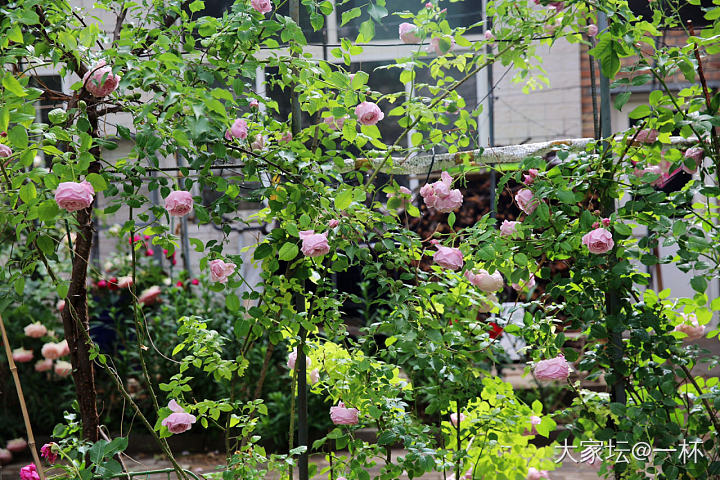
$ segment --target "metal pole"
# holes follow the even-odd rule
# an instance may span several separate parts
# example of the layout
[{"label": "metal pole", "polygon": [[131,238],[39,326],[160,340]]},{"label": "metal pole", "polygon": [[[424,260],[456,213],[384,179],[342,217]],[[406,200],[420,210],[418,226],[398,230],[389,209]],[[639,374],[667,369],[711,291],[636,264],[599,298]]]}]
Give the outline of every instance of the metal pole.
[{"label": "metal pole", "polygon": [[[494,88],[493,62],[487,68],[487,77],[488,93],[487,97],[488,115],[488,147],[495,147],[494,130],[494,96],[493,92]],[[496,200],[496,188],[497,184],[496,173],[494,169],[494,164],[490,164],[490,190],[491,205],[490,212],[491,218],[495,218],[497,209]],[[486,12],[487,2],[483,2],[483,15],[485,19],[485,26],[486,30],[492,29],[492,19],[488,18]],[[486,51],[488,55],[492,55],[492,47],[489,43],[486,47]]]}]

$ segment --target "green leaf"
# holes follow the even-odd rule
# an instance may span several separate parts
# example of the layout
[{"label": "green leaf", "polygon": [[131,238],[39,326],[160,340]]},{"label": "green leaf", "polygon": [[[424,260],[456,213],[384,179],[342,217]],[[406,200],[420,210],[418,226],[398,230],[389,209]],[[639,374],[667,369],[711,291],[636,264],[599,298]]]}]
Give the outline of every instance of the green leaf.
[{"label": "green leaf", "polygon": [[37,191],[35,185],[31,181],[27,183],[23,184],[19,191],[19,195],[21,200],[26,203],[30,203],[34,199],[35,199],[37,195]]},{"label": "green leaf", "polygon": [[562,203],[571,204],[575,203],[575,196],[572,191],[564,190],[558,190],[557,195],[558,198]]},{"label": "green leaf", "polygon": [[24,88],[16,78],[12,75],[8,73],[4,77],[2,81],[2,86],[10,92],[19,97],[23,97],[27,95],[27,94]]},{"label": "green leaf", "polygon": [[239,299],[238,296],[232,293],[229,293],[226,297],[225,302],[226,306],[231,312],[235,312],[239,310],[241,304]]},{"label": "green leaf", "polygon": [[38,207],[38,216],[39,220],[47,222],[52,221],[59,214],[59,209],[55,200],[47,199],[41,203]]},{"label": "green leaf", "polygon": [[295,258],[299,251],[298,247],[295,243],[289,242],[285,242],[282,246],[279,251],[278,258],[283,261],[289,261]]},{"label": "green leaf", "polygon": [[696,291],[700,293],[704,293],[707,288],[707,279],[703,276],[695,276],[690,281],[691,287]]},{"label": "green leaf", "polygon": [[341,22],[341,26],[345,25],[348,22],[354,18],[359,17],[361,14],[361,9],[358,7],[353,8],[353,9],[346,11],[342,13]]},{"label": "green leaf", "polygon": [[637,119],[647,117],[651,112],[650,106],[642,104],[644,105],[640,105],[631,111],[628,115],[630,119]]},{"label": "green leaf", "polygon": [[102,175],[95,173],[90,173],[85,179],[92,185],[95,192],[105,191],[108,187],[107,183]]},{"label": "green leaf", "polygon": [[348,208],[352,202],[353,198],[353,189],[347,189],[342,191],[335,197],[334,202],[335,208],[338,210],[344,210]]},{"label": "green leaf", "polygon": [[374,37],[375,33],[375,28],[373,20],[366,20],[360,25],[358,38],[358,42],[362,42],[367,43],[371,41]]},{"label": "green leaf", "polygon": [[25,276],[21,276],[15,279],[14,286],[16,292],[19,296],[23,296],[23,294],[25,286]]},{"label": "green leaf", "polygon": [[614,105],[615,109],[620,110],[622,110],[623,107],[631,97],[631,92],[623,92],[621,93],[616,95],[616,96],[614,100]]},{"label": "green leaf", "polygon": [[386,8],[377,4],[369,4],[368,12],[369,16],[380,23],[381,19],[387,16],[388,12]]},{"label": "green leaf", "polygon": [[28,135],[25,127],[19,125],[15,125],[8,133],[8,138],[11,144],[15,147],[19,149],[23,149],[27,148],[28,144]]},{"label": "green leaf", "polygon": [[194,0],[188,7],[191,13],[194,13],[202,10],[206,7],[204,1],[200,0]]},{"label": "green leaf", "polygon": [[100,440],[94,444],[88,451],[90,461],[94,464],[99,464],[104,457],[105,452],[105,448],[108,444],[108,442],[104,440]]}]

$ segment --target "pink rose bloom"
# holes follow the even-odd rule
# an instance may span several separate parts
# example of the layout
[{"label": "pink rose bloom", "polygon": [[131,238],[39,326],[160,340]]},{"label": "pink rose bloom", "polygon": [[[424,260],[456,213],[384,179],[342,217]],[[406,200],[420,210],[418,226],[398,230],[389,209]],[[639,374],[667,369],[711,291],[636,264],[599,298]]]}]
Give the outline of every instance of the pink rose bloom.
[{"label": "pink rose bloom", "polygon": [[446,247],[441,245],[437,245],[438,251],[434,253],[433,259],[435,263],[444,268],[455,270],[461,269],[463,265],[463,255],[459,248]]},{"label": "pink rose bloom", "polygon": [[44,372],[52,370],[53,366],[53,360],[51,359],[46,359],[42,360],[38,360],[35,364],[34,368],[36,372]]},{"label": "pink rose bloom", "polygon": [[704,149],[699,147],[691,147],[685,151],[684,158],[687,159],[691,159],[695,161],[696,166],[694,169],[688,168],[683,162],[682,170],[689,174],[693,174],[697,171],[697,167],[701,164],[705,156]]},{"label": "pink rose bloom", "polygon": [[601,221],[604,226],[606,227],[610,225],[611,221],[609,218],[603,218]]},{"label": "pink rose bloom", "polygon": [[445,35],[444,39],[451,45],[445,51],[443,47],[440,42],[440,37],[433,37],[430,41],[429,45],[427,48],[427,52],[434,52],[438,56],[443,56],[454,48],[455,44],[454,38]]},{"label": "pink rose bloom", "polygon": [[587,28],[587,35],[590,37],[595,37],[598,33],[598,27],[594,24],[589,24]]},{"label": "pink rose bloom", "polygon": [[330,249],[327,239],[327,232],[321,233],[322,234],[316,233],[312,230],[305,231],[300,231],[299,234],[302,244],[301,251],[305,256],[314,257],[322,256],[328,253]]},{"label": "pink rose bloom", "polygon": [[85,209],[92,205],[95,192],[91,184],[86,181],[80,183],[76,182],[63,182],[58,185],[55,194],[55,199],[58,206],[70,212]]},{"label": "pink rose bloom", "polygon": [[27,447],[27,443],[25,439],[21,438],[14,438],[16,439],[9,440],[5,448],[11,452],[16,453],[24,451]]},{"label": "pink rose bloom", "polygon": [[64,356],[69,355],[70,351],[67,340],[66,339],[56,344],[60,355],[61,357]]},{"label": "pink rose bloom", "polygon": [[452,183],[452,178],[448,172],[443,171],[441,175],[441,180],[435,182],[431,184],[426,184],[420,189],[420,193],[428,207],[433,208],[442,213],[448,213],[460,207],[463,202],[463,196],[459,189],[451,189]]},{"label": "pink rose bloom", "polygon": [[434,6],[433,5],[431,2],[427,2],[425,5],[425,8],[430,9]]},{"label": "pink rose bloom", "polygon": [[515,291],[519,292],[525,289],[529,289],[533,288],[536,284],[534,274],[530,274],[529,279],[519,284],[517,283],[512,283],[512,287]]},{"label": "pink rose bloom", "polygon": [[470,282],[472,284],[485,292],[494,292],[502,289],[504,285],[503,278],[499,271],[495,271],[492,275],[483,269],[479,269],[476,274],[468,270],[465,272],[465,276]]},{"label": "pink rose bloom", "polygon": [[107,66],[105,60],[101,60],[83,75],[83,85],[86,90],[94,96],[98,98],[104,97],[115,91],[118,86],[120,80],[120,76],[113,74],[111,66]]},{"label": "pink rose bloom", "polygon": [[272,4],[270,0],[251,0],[251,7],[260,13],[264,14],[270,12],[272,9]]},{"label": "pink rose bloom", "polygon": [[703,337],[705,333],[705,326],[699,324],[697,318],[694,314],[680,314],[683,318],[683,322],[674,327],[674,331],[684,333],[688,336],[682,340],[692,341]]},{"label": "pink rose bloom", "polygon": [[[457,427],[458,423],[458,417],[457,413],[452,413],[448,416],[450,417],[450,422],[453,426]],[[466,416],[462,413],[460,413],[460,417],[459,418],[461,423],[465,420]]]},{"label": "pink rose bloom", "polygon": [[162,291],[159,286],[153,286],[143,291],[138,299],[138,303],[144,305],[151,305],[159,301],[159,297]]},{"label": "pink rose bloom", "polygon": [[21,480],[39,480],[40,478],[38,473],[35,464],[28,464],[20,469],[19,475]]},{"label": "pink rose bloom", "polygon": [[257,99],[252,99],[251,101],[250,99],[249,106],[251,108],[257,108],[259,107],[259,103]]},{"label": "pink rose bloom", "polygon": [[[295,368],[298,353],[297,352],[297,348],[295,348],[288,356],[288,358],[287,365],[290,370],[294,370]],[[306,368],[310,368],[312,364],[312,363],[311,359],[307,356],[305,357],[306,361]]]},{"label": "pink rose bloom", "polygon": [[659,131],[656,129],[644,129],[639,132],[635,138],[635,141],[649,144],[654,143],[657,139],[659,135]]},{"label": "pink rose bloom", "polygon": [[336,219],[331,219],[328,223],[328,228],[332,229],[338,226],[340,222]]},{"label": "pink rose bloom", "polygon": [[58,457],[58,452],[57,454],[55,450],[59,447],[53,442],[45,444],[41,448],[41,456],[47,460],[48,462],[52,464],[56,462]]},{"label": "pink rose bloom", "polygon": [[191,212],[193,208],[193,198],[190,192],[180,190],[171,192],[165,199],[165,208],[171,216],[182,217]]},{"label": "pink rose bloom", "polygon": [[55,374],[61,377],[65,377],[69,375],[72,371],[72,367],[71,363],[62,360],[58,360],[55,364],[54,369]]},{"label": "pink rose bloom", "polygon": [[588,247],[590,253],[597,254],[603,254],[611,250],[614,245],[612,234],[604,228],[597,228],[585,234],[582,238],[582,243]]},{"label": "pink rose bloom", "polygon": [[58,344],[52,342],[48,342],[41,347],[41,352],[42,356],[46,359],[53,360],[57,359],[61,357],[61,350]]},{"label": "pink rose bloom", "polygon": [[247,123],[244,119],[236,118],[232,126],[226,131],[225,136],[226,140],[231,140],[234,138],[238,138],[243,140],[247,138],[248,132],[248,128]]},{"label": "pink rose bloom", "polygon": [[227,263],[220,259],[215,259],[208,263],[210,271],[211,280],[214,282],[217,282],[225,284],[231,274],[235,271],[236,265],[233,263]]},{"label": "pink rose bloom", "polygon": [[364,125],[375,125],[384,118],[384,114],[381,110],[375,103],[365,101],[356,106],[355,113],[360,123]]},{"label": "pink rose bloom", "polygon": [[17,348],[12,351],[12,357],[15,362],[20,363],[26,363],[32,361],[33,357],[33,350],[28,350],[21,348]]},{"label": "pink rose bloom", "polygon": [[524,175],[523,183],[528,186],[532,184],[539,173],[540,172],[536,169],[529,169],[527,174]]},{"label": "pink rose bloom", "polygon": [[131,276],[123,276],[118,279],[118,288],[123,289],[131,287],[133,285],[133,281]]},{"label": "pink rose bloom", "polygon": [[520,209],[528,215],[532,214],[535,210],[539,204],[539,200],[535,199],[531,190],[524,188],[515,194],[515,199]]},{"label": "pink rose bloom", "polygon": [[402,195],[412,196],[412,191],[406,187],[402,186],[399,189],[399,193]]},{"label": "pink rose bloom", "polygon": [[162,420],[161,424],[169,429],[169,431],[174,434],[179,434],[189,430],[196,421],[196,417],[193,415],[188,413],[181,407],[177,403],[174,399],[169,401],[168,407],[174,412]]},{"label": "pink rose bloom", "polygon": [[251,147],[255,150],[262,150],[265,146],[265,138],[262,134],[258,134],[255,136],[255,140],[251,143]]},{"label": "pink rose bloom", "polygon": [[358,423],[359,411],[355,408],[346,408],[343,402],[339,402],[337,406],[330,407],[330,415],[332,422],[336,425],[354,425]]},{"label": "pink rose bloom", "polygon": [[500,227],[500,232],[501,236],[508,236],[512,237],[516,233],[517,225],[521,222],[504,220],[503,221]]},{"label": "pink rose bloom", "polygon": [[56,307],[59,312],[62,312],[65,306],[65,300],[60,300],[56,305]]},{"label": "pink rose bloom", "polygon": [[538,380],[557,380],[566,379],[569,375],[569,366],[563,355],[559,354],[558,356],[552,359],[544,360],[538,362],[535,367],[534,372],[535,375]]},{"label": "pink rose bloom", "polygon": [[527,428],[523,434],[524,435],[537,435],[538,433],[536,429],[536,425],[538,425],[541,423],[541,419],[539,416],[533,415],[530,418],[530,423],[531,427],[528,431]]},{"label": "pink rose bloom", "polygon": [[495,37],[492,31],[490,30],[486,30],[484,33],[484,39],[487,41],[494,42],[495,38]]},{"label": "pink rose bloom", "polygon": [[310,379],[310,384],[312,385],[316,384],[319,380],[319,373],[318,369],[313,369],[310,373],[309,375]]},{"label": "pink rose bloom", "polygon": [[47,328],[40,322],[35,322],[24,327],[24,332],[26,336],[33,338],[40,338],[44,336],[47,332]]},{"label": "pink rose bloom", "polygon": [[284,132],[280,140],[280,143],[289,143],[291,140],[292,142],[292,133],[290,132]]},{"label": "pink rose bloom", "polygon": [[542,470],[538,470],[534,467],[530,467],[528,470],[528,474],[526,478],[528,480],[533,480],[550,479],[548,471]]},{"label": "pink rose bloom", "polygon": [[0,448],[0,465],[10,464],[8,463],[12,462],[12,454],[9,450],[2,448]]},{"label": "pink rose bloom", "polygon": [[104,288],[108,286],[108,282],[103,279],[104,280],[100,280],[97,282],[97,286],[100,288]]},{"label": "pink rose bloom", "polygon": [[416,26],[410,23],[404,22],[399,25],[399,37],[403,43],[408,44],[416,44],[420,43],[421,39],[416,35],[418,30]]},{"label": "pink rose bloom", "polygon": [[11,156],[13,153],[11,148],[6,145],[2,144],[0,144],[0,157],[6,158]]},{"label": "pink rose bloom", "polygon": [[636,177],[641,178],[646,174],[658,175],[658,178],[652,181],[650,185],[656,186],[663,181],[663,177],[664,173],[659,165],[652,165],[642,169],[635,169],[634,174]]},{"label": "pink rose bloom", "polygon": [[332,130],[338,131],[342,129],[344,124],[345,118],[343,117],[336,118],[332,116],[323,118],[323,122]]}]

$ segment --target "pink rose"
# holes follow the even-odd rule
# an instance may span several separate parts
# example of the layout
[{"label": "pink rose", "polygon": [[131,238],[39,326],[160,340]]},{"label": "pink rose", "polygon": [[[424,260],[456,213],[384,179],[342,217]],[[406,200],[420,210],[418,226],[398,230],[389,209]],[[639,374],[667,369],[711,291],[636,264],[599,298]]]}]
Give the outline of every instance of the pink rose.
[{"label": "pink rose", "polygon": [[611,221],[609,218],[603,218],[601,221],[604,226],[606,227],[610,225]]},{"label": "pink rose", "polygon": [[446,247],[441,245],[437,245],[438,251],[434,253],[433,259],[435,263],[444,268],[455,270],[461,269],[463,265],[463,255],[459,248]]},{"label": "pink rose", "polygon": [[434,6],[433,5],[431,2],[427,2],[425,5],[425,8],[430,9]]},{"label": "pink rose", "polygon": [[540,172],[536,169],[529,169],[527,174],[524,175],[523,183],[528,186],[532,184],[539,173]]},{"label": "pink rose", "polygon": [[434,208],[442,213],[448,213],[460,207],[463,202],[463,196],[459,189],[451,189],[452,183],[452,178],[448,172],[443,171],[441,175],[441,180],[435,182],[431,184],[425,184],[420,190],[420,194],[425,202],[430,208]]},{"label": "pink rose", "polygon": [[321,233],[322,234],[316,233],[312,230],[305,231],[300,231],[299,234],[302,244],[301,251],[305,256],[314,257],[322,256],[328,253],[330,249],[327,239],[327,232]]},{"label": "pink rose", "polygon": [[213,282],[217,282],[225,284],[231,274],[235,271],[236,265],[233,263],[227,263],[220,259],[216,259],[209,262],[210,275]]},{"label": "pink rose", "polygon": [[41,353],[44,358],[51,360],[55,360],[61,357],[61,350],[58,344],[51,342],[47,342],[49,343],[44,344],[41,349]]},{"label": "pink rose", "polygon": [[265,146],[265,138],[262,134],[258,134],[255,136],[255,140],[251,143],[251,147],[255,150],[262,150]]},{"label": "pink rose", "polygon": [[179,434],[189,430],[196,421],[196,417],[193,415],[188,413],[181,407],[177,403],[174,399],[169,401],[168,406],[173,412],[169,416],[162,420],[161,424],[169,429],[169,431],[174,434]]},{"label": "pink rose", "polygon": [[57,310],[60,312],[62,312],[65,306],[65,300],[59,300],[57,304],[56,305]]},{"label": "pink rose", "polygon": [[598,33],[598,28],[595,24],[591,24],[587,26],[587,35],[590,37],[595,37]]},{"label": "pink rose", "polygon": [[694,160],[696,167],[693,169],[689,168],[683,163],[681,169],[687,173],[692,174],[697,171],[697,167],[701,164],[705,157],[704,149],[699,147],[691,147],[685,151],[684,158]]},{"label": "pink rose", "polygon": [[193,208],[193,198],[190,192],[180,190],[171,192],[165,199],[165,208],[171,216],[182,217],[191,212]]},{"label": "pink rose", "polygon": [[17,348],[12,351],[12,357],[15,362],[20,363],[26,363],[32,361],[34,355],[32,350],[28,350],[21,348]]},{"label": "pink rose", "polygon": [[418,30],[416,26],[410,23],[404,22],[399,25],[399,37],[403,43],[408,44],[416,44],[420,43],[421,39],[417,36]]},{"label": "pink rose", "polygon": [[38,360],[35,364],[34,368],[36,372],[44,372],[52,370],[53,366],[53,360],[51,359],[46,359],[42,360]]},{"label": "pink rose", "polygon": [[537,435],[538,433],[536,429],[536,425],[538,425],[541,423],[541,419],[539,416],[533,415],[531,416],[530,417],[530,423],[531,427],[530,430],[526,429],[523,435]]},{"label": "pink rose", "polygon": [[6,145],[2,144],[0,144],[0,157],[6,158],[11,156],[13,153],[11,148]]},{"label": "pink rose", "polygon": [[612,234],[607,230],[603,228],[597,228],[590,231],[582,237],[582,243],[588,247],[590,253],[597,254],[603,254],[611,250],[614,245]]},{"label": "pink rose", "polygon": [[336,425],[354,425],[358,423],[359,411],[355,408],[346,408],[343,402],[339,402],[337,406],[330,407],[330,415],[332,422]]},{"label": "pink rose", "polygon": [[657,139],[659,135],[659,131],[656,129],[644,129],[639,132],[635,138],[635,141],[649,144],[654,143]]},{"label": "pink rose", "polygon": [[[450,422],[453,426],[457,427],[458,425],[458,417],[457,413],[451,413],[449,417],[450,417]],[[465,419],[467,417],[462,413],[460,413],[459,419],[461,424]]]},{"label": "pink rose", "polygon": [[2,448],[0,448],[0,465],[3,465],[8,464],[12,462],[12,454],[9,450]]},{"label": "pink rose", "polygon": [[231,140],[234,138],[238,138],[243,140],[247,138],[248,132],[248,128],[247,123],[244,119],[236,118],[230,129],[226,130],[225,137],[227,140]]},{"label": "pink rose", "polygon": [[550,479],[548,471],[542,470],[537,470],[537,469],[533,467],[529,467],[528,472],[528,476],[527,474],[526,480],[533,480]]},{"label": "pink rose", "polygon": [[59,352],[60,357],[64,356],[69,355],[70,351],[68,343],[66,339],[56,344]]},{"label": "pink rose", "polygon": [[535,377],[539,380],[555,380],[566,379],[569,375],[569,366],[563,355],[559,354],[556,358],[539,361],[536,365],[534,371]]},{"label": "pink rose", "polygon": [[344,124],[345,118],[343,117],[336,118],[332,116],[331,116],[323,118],[323,122],[332,130],[340,130],[342,129]]},{"label": "pink rose", "polygon": [[16,438],[8,441],[7,446],[6,444],[6,449],[13,453],[16,453],[24,451],[28,445],[25,439],[21,438]]},{"label": "pink rose", "polygon": [[310,372],[309,376],[310,380],[310,384],[312,385],[316,384],[319,380],[319,373],[318,369],[314,369]]},{"label": "pink rose", "polygon": [[133,285],[133,281],[131,276],[123,276],[118,279],[118,288],[123,289],[131,287]]},{"label": "pink rose", "polygon": [[259,107],[259,103],[257,99],[252,99],[251,101],[250,99],[249,106],[251,108],[257,108]]},{"label": "pink rose", "polygon": [[[428,52],[434,52],[438,56],[443,56],[454,48],[455,44],[454,38],[447,36],[442,36],[444,37],[434,37],[431,39],[427,49]],[[441,38],[445,41],[441,42]]]},{"label": "pink rose", "polygon": [[534,274],[530,274],[530,275],[527,281],[524,281],[519,284],[517,283],[512,283],[512,287],[515,291],[519,292],[525,289],[529,289],[533,288],[536,284]]},{"label": "pink rose", "polygon": [[260,13],[264,14],[270,12],[272,9],[272,4],[270,0],[251,0],[251,5],[254,9]]},{"label": "pink rose", "polygon": [[[288,356],[287,366],[291,371],[295,369],[297,358],[298,353],[297,352],[297,348],[295,348]],[[306,361],[306,368],[310,368],[312,364],[312,363],[311,359],[307,356],[305,357]]]},{"label": "pink rose", "polygon": [[105,59],[100,61],[83,75],[83,85],[85,89],[95,97],[100,98],[107,96],[117,88],[120,80],[119,76],[112,73],[112,68],[106,65]]},{"label": "pink rose", "polygon": [[21,480],[40,480],[39,473],[38,475],[36,464],[28,464],[20,469],[19,475]]},{"label": "pink rose", "polygon": [[69,212],[85,209],[92,205],[95,192],[91,184],[86,181],[80,183],[76,182],[63,182],[58,185],[55,194],[55,198],[57,205],[61,208],[65,209]]},{"label": "pink rose", "polygon": [[406,187],[402,186],[400,187],[399,188],[399,193],[402,195],[412,196],[412,191]]},{"label": "pink rose", "polygon": [[340,223],[338,219],[331,219],[328,223],[328,228],[332,229],[338,226],[339,224]]},{"label": "pink rose", "polygon": [[492,31],[490,30],[486,30],[484,33],[484,38],[485,40],[490,42],[494,42],[495,38],[495,37]]},{"label": "pink rose", "polygon": [[52,464],[56,462],[59,454],[55,451],[59,448],[56,443],[52,442],[45,444],[41,447],[41,456],[47,460],[48,462]]},{"label": "pink rose", "polygon": [[384,114],[375,103],[365,101],[356,106],[355,113],[360,123],[364,125],[374,125],[384,118]]},{"label": "pink rose", "polygon": [[528,215],[532,214],[535,210],[539,204],[539,200],[534,198],[532,191],[523,187],[515,196],[515,199],[520,209]]},{"label": "pink rose", "polygon": [[503,221],[500,227],[500,232],[501,236],[508,236],[512,237],[516,233],[517,225],[521,222],[504,220]]},{"label": "pink rose", "polygon": [[292,142],[293,137],[291,132],[285,132],[280,139],[280,143],[289,143],[291,140]]},{"label": "pink rose", "polygon": [[40,338],[44,336],[47,332],[47,328],[43,324],[39,322],[35,322],[24,327],[24,332],[26,336],[33,338]]},{"label": "pink rose", "polygon": [[479,269],[476,274],[468,270],[465,272],[465,276],[470,282],[472,284],[485,292],[494,292],[502,289],[504,285],[503,278],[499,271],[495,271],[492,275],[483,269]]},{"label": "pink rose", "polygon": [[72,367],[71,363],[62,360],[58,360],[55,364],[54,369],[55,374],[61,377],[65,377],[69,375],[72,371]]},{"label": "pink rose", "polygon": [[161,288],[158,286],[153,286],[143,291],[138,299],[138,303],[142,305],[151,305],[158,302],[160,300],[159,297],[162,292]]},{"label": "pink rose", "polygon": [[703,337],[705,333],[705,326],[699,324],[697,318],[694,314],[681,314],[683,321],[674,328],[674,332],[682,332],[688,336],[682,340],[691,341],[696,340]]}]

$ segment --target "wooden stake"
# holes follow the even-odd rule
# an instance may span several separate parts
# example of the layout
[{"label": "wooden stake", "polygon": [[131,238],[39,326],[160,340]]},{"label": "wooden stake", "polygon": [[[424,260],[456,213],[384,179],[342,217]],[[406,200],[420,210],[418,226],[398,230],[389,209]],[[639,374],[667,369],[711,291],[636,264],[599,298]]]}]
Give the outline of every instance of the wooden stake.
[{"label": "wooden stake", "polygon": [[37,470],[40,480],[45,480],[45,477],[42,465],[38,455],[27,409],[23,393],[16,366],[12,356],[12,350],[6,332],[2,317],[0,314],[0,329],[10,368],[17,391],[21,409],[26,428],[28,440],[28,445],[31,451]]}]

